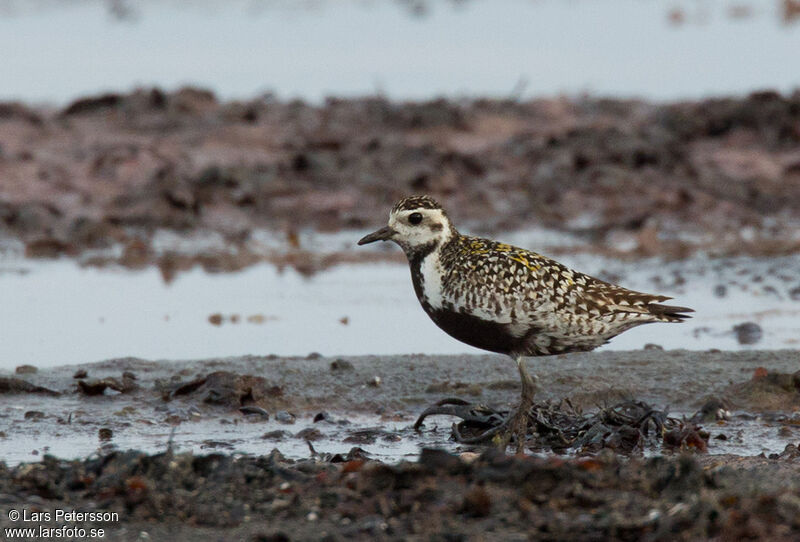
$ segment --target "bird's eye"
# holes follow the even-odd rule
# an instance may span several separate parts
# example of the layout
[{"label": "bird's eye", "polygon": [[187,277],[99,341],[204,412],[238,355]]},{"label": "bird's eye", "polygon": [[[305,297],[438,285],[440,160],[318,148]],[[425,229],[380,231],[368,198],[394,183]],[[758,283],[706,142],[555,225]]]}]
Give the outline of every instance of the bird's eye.
[{"label": "bird's eye", "polygon": [[421,213],[416,212],[411,214],[410,214],[408,218],[409,223],[413,225],[417,225],[421,223],[423,217]]}]

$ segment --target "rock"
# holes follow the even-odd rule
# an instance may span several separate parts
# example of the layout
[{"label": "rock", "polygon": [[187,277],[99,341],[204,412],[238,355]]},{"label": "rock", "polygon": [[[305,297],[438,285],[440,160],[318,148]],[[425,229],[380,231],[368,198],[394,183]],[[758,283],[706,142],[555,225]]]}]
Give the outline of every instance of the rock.
[{"label": "rock", "polygon": [[295,437],[303,440],[310,441],[315,441],[323,438],[324,434],[316,428],[310,427],[302,430],[295,434]]},{"label": "rock", "polygon": [[465,466],[458,456],[450,453],[444,450],[431,448],[423,448],[420,453],[418,464],[433,471],[438,471],[443,470],[451,472],[460,472]]},{"label": "rock", "polygon": [[797,386],[800,375],[767,371],[765,368],[759,367],[754,372],[752,378],[746,381],[732,384],[725,389],[723,393],[737,408],[751,411],[781,411],[800,408],[800,390]]},{"label": "rock", "polygon": [[727,400],[717,397],[710,397],[703,405],[700,410],[691,417],[691,420],[696,423],[713,422],[730,419],[730,411],[731,405]]},{"label": "rock", "polygon": [[237,410],[246,406],[253,406],[268,409],[275,398],[282,395],[282,389],[278,386],[271,385],[265,378],[259,376],[241,375],[225,371],[217,371],[200,378],[164,389],[164,396],[167,401],[179,396],[197,393],[203,396],[202,400],[206,403],[223,406]]},{"label": "rock", "polygon": [[70,243],[51,237],[44,237],[26,243],[25,248],[25,257],[32,258],[55,259],[65,254],[74,252],[74,248]]},{"label": "rock", "polygon": [[291,436],[289,432],[282,430],[276,430],[264,433],[261,438],[267,440],[282,440]]},{"label": "rock", "polygon": [[751,322],[745,322],[747,323],[740,324],[733,327],[733,331],[739,343],[745,345],[754,344],[760,341],[763,334],[762,329],[758,324]]},{"label": "rock", "polygon": [[252,405],[242,406],[238,410],[247,416],[257,416],[265,421],[269,419],[269,413],[264,409],[260,407]]},{"label": "rock", "polygon": [[467,491],[464,497],[461,507],[461,512],[471,517],[487,517],[491,511],[491,499],[485,488],[480,486],[474,486]]},{"label": "rock", "polygon": [[355,369],[352,363],[343,359],[339,358],[330,363],[330,367],[331,371],[351,371]]},{"label": "rock", "polygon": [[254,535],[250,538],[250,542],[291,542],[292,539],[288,535],[280,531],[275,532],[270,534],[260,533]]},{"label": "rock", "polygon": [[15,370],[15,374],[34,374],[38,372],[38,370],[35,366],[29,365],[20,365],[22,366],[17,366]]},{"label": "rock", "polygon": [[333,423],[334,421],[331,415],[327,412],[323,411],[318,413],[314,416],[313,421],[314,423],[323,422]]},{"label": "rock", "polygon": [[65,117],[69,116],[86,114],[115,108],[122,104],[123,98],[120,94],[108,93],[100,95],[76,100],[67,106],[60,114]]},{"label": "rock", "polygon": [[101,379],[78,380],[78,390],[82,393],[91,396],[104,394],[106,389],[110,389],[122,393],[129,393],[138,389],[138,385],[135,382],[135,377],[130,373],[124,373],[121,380],[112,377],[108,377]]},{"label": "rock", "polygon": [[79,369],[73,374],[73,378],[76,379],[82,379],[87,377],[88,375],[87,371],[84,369]]},{"label": "rock", "polygon": [[344,442],[358,444],[371,444],[375,443],[378,437],[391,434],[381,428],[368,428],[349,431],[349,435],[342,441]]},{"label": "rock", "polygon": [[296,420],[296,416],[288,411],[282,410],[275,413],[275,420],[283,424],[294,424]]},{"label": "rock", "polygon": [[0,377],[0,394],[7,393],[7,394],[26,393],[38,393],[53,396],[57,396],[61,395],[59,392],[35,385],[21,379],[10,377]]}]

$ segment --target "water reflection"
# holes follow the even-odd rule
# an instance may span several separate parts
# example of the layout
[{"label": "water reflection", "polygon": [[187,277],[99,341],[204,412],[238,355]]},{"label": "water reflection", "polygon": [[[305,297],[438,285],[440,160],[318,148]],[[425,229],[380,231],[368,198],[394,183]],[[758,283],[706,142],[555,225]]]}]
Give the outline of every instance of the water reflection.
[{"label": "water reflection", "polygon": [[[0,99],[60,102],[105,90],[123,91],[143,84],[172,89],[184,85],[206,86],[225,98],[248,98],[270,89],[279,96],[321,100],[327,96],[351,96],[381,93],[392,99],[428,99],[434,96],[531,96],[586,93],[667,100],[742,93],[769,87],[786,93],[799,84],[797,70],[787,69],[800,45],[800,33],[794,23],[800,12],[800,0],[727,4],[687,2],[672,4],[634,0],[585,1],[547,0],[470,0],[441,2],[414,0],[269,1],[237,0],[223,4],[209,1],[136,2],[121,0],[71,2],[0,0],[0,50],[13,53],[0,56],[0,73],[6,74]],[[528,85],[519,93],[520,80]]]}]

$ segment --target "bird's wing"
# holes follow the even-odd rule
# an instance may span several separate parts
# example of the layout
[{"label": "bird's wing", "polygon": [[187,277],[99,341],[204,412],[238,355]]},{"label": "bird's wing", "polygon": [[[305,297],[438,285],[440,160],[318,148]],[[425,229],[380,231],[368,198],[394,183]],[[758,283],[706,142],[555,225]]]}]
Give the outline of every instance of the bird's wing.
[{"label": "bird's wing", "polygon": [[659,305],[671,297],[642,293],[627,289],[570,269],[556,261],[536,253],[505,244],[478,238],[464,238],[443,281],[442,295],[445,302],[481,317],[507,323],[526,319],[520,314],[572,313],[590,317],[600,317],[611,314],[644,315],[667,321],[676,321],[686,317],[679,313],[692,311],[686,308]]}]

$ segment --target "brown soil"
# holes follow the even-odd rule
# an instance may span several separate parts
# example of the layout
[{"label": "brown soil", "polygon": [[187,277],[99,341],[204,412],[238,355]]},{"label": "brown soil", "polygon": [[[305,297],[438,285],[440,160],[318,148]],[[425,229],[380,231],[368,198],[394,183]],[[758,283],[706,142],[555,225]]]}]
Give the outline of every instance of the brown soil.
[{"label": "brown soil", "polygon": [[[463,102],[392,103],[382,99],[330,100],[321,106],[265,99],[222,104],[209,92],[189,88],[170,94],[154,89],[84,98],[59,111],[36,110],[19,103],[0,103],[0,229],[24,242],[29,256],[52,256],[120,243],[126,248],[120,262],[133,267],[159,262],[167,273],[199,263],[213,270],[237,269],[266,256],[249,252],[247,241],[258,228],[281,233],[288,247],[302,251],[297,235],[300,230],[334,231],[346,228],[372,229],[384,222],[389,206],[402,195],[424,192],[440,198],[460,225],[476,233],[491,233],[536,225],[569,232],[585,239],[587,249],[615,252],[619,238],[633,239],[632,256],[684,256],[700,248],[720,254],[781,254],[798,252],[797,230],[800,203],[800,92],[786,97],[769,91],[745,97],[661,105],[633,101],[546,99],[524,102],[479,100]],[[188,261],[175,254],[157,255],[150,238],[158,229],[218,233],[233,250]],[[352,258],[340,255],[329,262],[311,261],[301,253],[283,263],[314,267]]]}]

